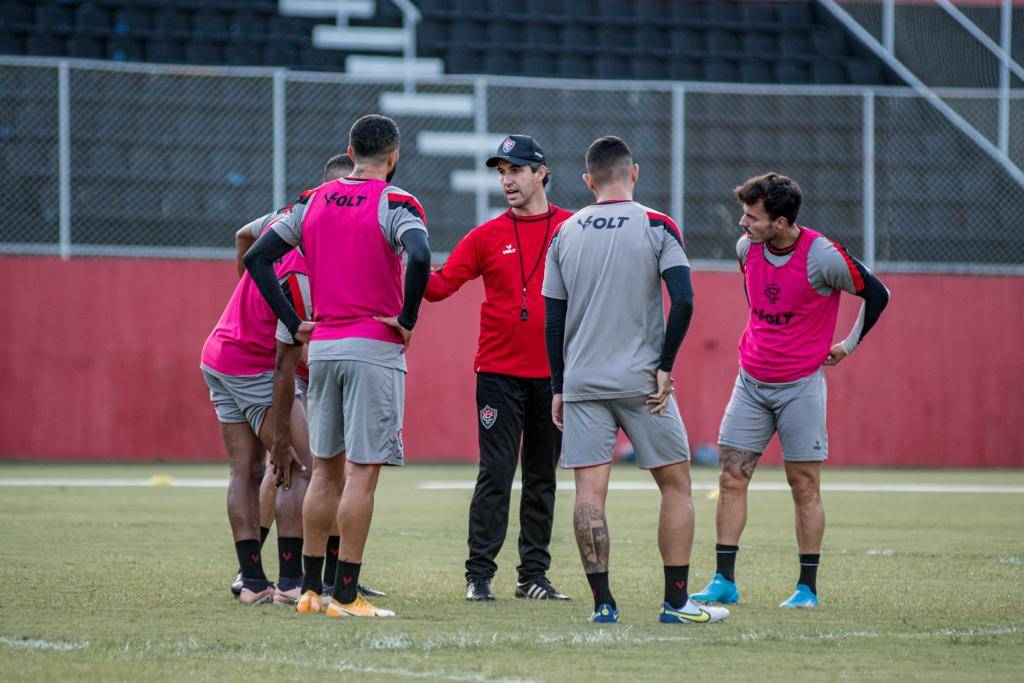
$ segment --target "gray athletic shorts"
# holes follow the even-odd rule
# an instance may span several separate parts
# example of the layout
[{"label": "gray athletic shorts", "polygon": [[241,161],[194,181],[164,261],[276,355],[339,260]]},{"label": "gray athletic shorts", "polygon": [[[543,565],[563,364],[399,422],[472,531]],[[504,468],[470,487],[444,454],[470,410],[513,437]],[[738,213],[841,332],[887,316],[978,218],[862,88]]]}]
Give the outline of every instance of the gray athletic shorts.
[{"label": "gray athletic shorts", "polygon": [[789,383],[767,383],[759,381],[740,368],[731,398],[721,425],[719,439],[720,444],[756,453],[763,453],[774,432],[778,430],[784,461],[825,461],[828,455],[828,442],[826,428],[826,382],[823,371],[820,367],[814,374]]},{"label": "gray athletic shorts", "polygon": [[227,375],[213,371],[205,367],[201,367],[202,373],[210,391],[210,399],[214,406],[218,420],[222,423],[249,423],[254,433],[258,435],[266,413],[272,404],[273,372],[266,372],[255,375]]},{"label": "gray athletic shorts", "polygon": [[650,405],[645,405],[646,395],[615,399],[565,402],[563,406],[563,442],[561,466],[567,469],[585,468],[611,462],[618,431],[621,426],[636,452],[638,466],[643,469],[653,469],[689,460],[690,456],[686,431],[674,397],[670,396],[669,405],[661,415],[650,414]]},{"label": "gray athletic shorts", "polygon": [[357,360],[325,360],[311,362],[308,402],[308,416],[311,449],[316,457],[329,458],[345,451],[348,461],[362,464],[403,465],[402,419],[404,408],[404,389],[405,373],[399,370]]}]

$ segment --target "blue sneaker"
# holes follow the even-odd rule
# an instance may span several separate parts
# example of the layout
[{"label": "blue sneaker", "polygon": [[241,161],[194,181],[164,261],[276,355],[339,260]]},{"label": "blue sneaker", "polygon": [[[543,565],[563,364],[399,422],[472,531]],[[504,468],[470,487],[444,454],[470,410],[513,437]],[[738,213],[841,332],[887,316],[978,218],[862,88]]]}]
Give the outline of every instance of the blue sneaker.
[{"label": "blue sneaker", "polygon": [[593,623],[618,623],[619,619],[619,611],[608,604],[602,604],[595,609],[590,618],[589,621]]},{"label": "blue sneaker", "polygon": [[700,624],[713,623],[724,619],[730,615],[729,610],[723,607],[716,607],[697,603],[692,599],[688,599],[683,607],[676,609],[667,602],[663,603],[659,617],[660,623],[681,623],[686,624],[693,623]]},{"label": "blue sneaker", "polygon": [[796,590],[792,596],[778,606],[781,608],[815,608],[819,606],[819,600],[817,595],[811,591],[809,587],[803,584],[797,584]]},{"label": "blue sneaker", "polygon": [[706,603],[711,603],[732,604],[738,602],[739,594],[736,583],[726,580],[721,574],[716,573],[706,587],[701,591],[690,596],[694,600]]}]

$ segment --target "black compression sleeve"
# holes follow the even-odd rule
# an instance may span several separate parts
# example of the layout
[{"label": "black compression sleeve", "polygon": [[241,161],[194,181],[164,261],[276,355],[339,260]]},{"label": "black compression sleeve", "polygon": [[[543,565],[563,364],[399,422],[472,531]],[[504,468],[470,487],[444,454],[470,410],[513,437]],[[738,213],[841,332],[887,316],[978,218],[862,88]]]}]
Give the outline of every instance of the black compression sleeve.
[{"label": "black compression sleeve", "polygon": [[274,230],[267,230],[253,245],[244,257],[244,264],[260,292],[275,314],[286,326],[290,334],[294,335],[299,327],[301,320],[283,293],[274,270],[273,263],[289,252],[293,247],[282,239]]},{"label": "black compression sleeve", "polygon": [[[888,290],[876,276],[865,268],[862,268],[862,276],[864,280],[865,286],[857,295],[865,300],[863,325],[858,341],[858,345],[877,321],[889,302],[890,294]],[[854,262],[859,266],[859,262]]]},{"label": "black compression sleeve", "polygon": [[404,297],[403,306],[398,318],[399,324],[406,329],[412,331],[417,321],[419,308],[428,283],[431,267],[431,254],[426,231],[419,229],[409,229],[404,232],[400,238],[408,257],[404,286]]},{"label": "black compression sleeve", "polygon": [[564,342],[565,322],[567,310],[567,300],[545,297],[545,335],[547,352],[551,373],[552,394],[561,394],[563,390],[564,360]]},{"label": "black compression sleeve", "polygon": [[669,295],[671,304],[666,326],[664,339],[658,368],[666,372],[671,372],[677,354],[689,326],[693,310],[693,292],[690,274],[690,268],[685,266],[675,266],[668,269],[662,273]]}]

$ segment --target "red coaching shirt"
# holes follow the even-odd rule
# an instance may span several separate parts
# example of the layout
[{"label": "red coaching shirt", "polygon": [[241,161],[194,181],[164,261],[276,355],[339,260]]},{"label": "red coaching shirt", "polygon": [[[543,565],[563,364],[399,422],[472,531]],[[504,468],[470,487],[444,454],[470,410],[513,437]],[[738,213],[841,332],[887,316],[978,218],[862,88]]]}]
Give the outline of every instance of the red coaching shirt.
[{"label": "red coaching shirt", "polygon": [[487,372],[523,378],[542,378],[550,376],[544,336],[544,301],[540,290],[544,279],[545,257],[551,238],[562,222],[572,216],[570,212],[550,204],[547,212],[530,216],[517,216],[510,210],[470,231],[455,247],[443,267],[431,274],[425,296],[431,302],[443,300],[455,292],[467,281],[483,276],[485,297],[481,305],[479,347],[474,366],[476,372]]}]

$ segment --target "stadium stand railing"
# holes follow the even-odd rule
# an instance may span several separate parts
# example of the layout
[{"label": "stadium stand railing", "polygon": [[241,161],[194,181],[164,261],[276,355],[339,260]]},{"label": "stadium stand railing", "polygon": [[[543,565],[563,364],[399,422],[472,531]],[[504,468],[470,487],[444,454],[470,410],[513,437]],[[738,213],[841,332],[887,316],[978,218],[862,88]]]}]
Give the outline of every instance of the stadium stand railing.
[{"label": "stadium stand railing", "polygon": [[[785,85],[444,75],[415,79],[415,93],[448,104],[409,113],[403,74],[391,81],[352,75],[253,67],[206,67],[0,56],[0,153],[6,185],[0,206],[19,219],[0,227],[0,251],[6,253],[223,258],[231,255],[231,234],[241,223],[287,202],[288,197],[317,181],[325,157],[343,150],[349,123],[362,113],[394,111],[403,133],[403,155],[396,182],[418,195],[426,206],[434,250],[440,259],[467,229],[502,209],[497,181],[481,163],[508,132],[529,132],[544,145],[554,171],[550,193],[554,202],[573,209],[592,200],[579,179],[586,145],[599,134],[618,133],[630,143],[642,168],[638,200],[682,217],[688,252],[701,268],[734,268],[737,210],[730,188],[747,177],[771,168],[799,179],[807,197],[801,216],[882,270],[1024,274],[1024,243],[1006,226],[1024,198],[1024,188],[909,87]],[[941,89],[942,97],[966,107],[987,104],[999,95],[991,89]],[[1012,128],[1010,152],[1022,164],[1024,129]],[[1016,88],[1010,94],[1012,111],[1024,113],[1024,92]]]}]

